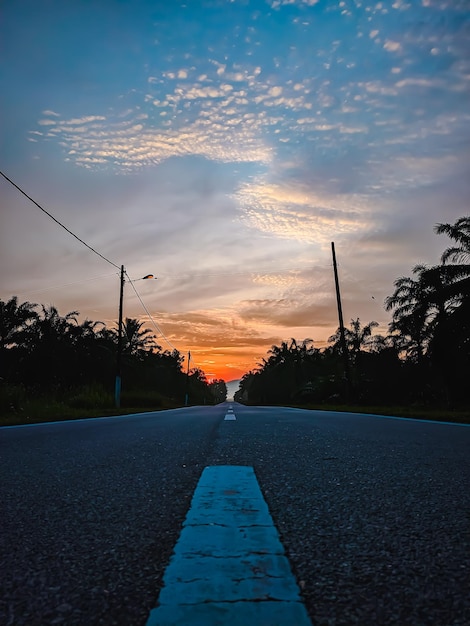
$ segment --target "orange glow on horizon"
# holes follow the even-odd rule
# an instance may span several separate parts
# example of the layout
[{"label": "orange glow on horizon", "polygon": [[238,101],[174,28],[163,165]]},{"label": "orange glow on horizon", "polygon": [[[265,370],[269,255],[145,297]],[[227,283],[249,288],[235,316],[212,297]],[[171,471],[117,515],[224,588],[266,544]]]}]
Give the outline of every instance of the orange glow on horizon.
[{"label": "orange glow on horizon", "polygon": [[[197,348],[191,348],[191,367],[196,367],[203,371],[208,381],[219,380],[223,380],[227,382],[234,380],[241,379],[243,375],[257,367],[257,363],[261,361],[261,357],[265,355],[268,346],[265,350],[253,349],[244,353],[243,355],[238,354],[235,356],[228,353],[224,353],[208,354],[207,349],[201,349],[199,353]],[[186,361],[183,367],[185,367]]]},{"label": "orange glow on horizon", "polygon": [[[217,346],[217,341],[213,341],[212,346],[203,335],[199,345],[180,344],[179,350],[184,359],[183,368],[186,372],[188,351],[191,353],[190,367],[199,369],[204,373],[209,383],[216,379],[228,382],[241,379],[248,372],[258,369],[263,360],[269,358],[269,352],[273,345],[279,345],[284,341],[288,341],[295,335],[298,342],[300,342],[311,334],[316,335],[311,329],[302,329],[302,332],[295,328],[296,332],[286,332],[284,340],[271,334],[266,337],[266,343],[260,341],[251,346],[242,338],[240,346],[223,344]],[[313,342],[316,349],[323,349],[328,345],[326,339],[322,339]],[[330,336],[336,329],[332,327],[319,329],[323,335]],[[178,336],[173,336],[171,340],[178,344]]]},{"label": "orange glow on horizon", "polygon": [[223,380],[226,382],[239,379],[251,369],[255,369],[256,365],[254,362],[252,367],[247,369],[239,368],[241,367],[227,366],[224,362],[223,356],[220,365],[213,364],[205,369],[203,365],[196,364],[195,366],[200,368],[205,374],[208,381],[212,382],[215,380]]}]

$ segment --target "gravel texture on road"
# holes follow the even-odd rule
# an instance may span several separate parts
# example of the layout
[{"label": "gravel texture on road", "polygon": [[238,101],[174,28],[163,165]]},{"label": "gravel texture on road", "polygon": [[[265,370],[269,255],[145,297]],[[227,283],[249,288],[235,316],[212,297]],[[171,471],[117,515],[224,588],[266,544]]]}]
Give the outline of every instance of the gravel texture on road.
[{"label": "gravel texture on road", "polygon": [[147,417],[94,420],[73,424],[32,427],[27,430],[0,430],[0,446],[2,515],[0,541],[0,572],[2,583],[0,606],[0,625],[5,626],[41,626],[56,624],[75,626],[145,624],[149,611],[155,604],[163,573],[177,539],[222,412],[206,413],[187,420],[181,413],[173,412],[170,419],[158,414]]},{"label": "gravel texture on road", "polygon": [[470,454],[470,428],[381,418],[232,404],[238,420],[224,422],[227,406],[201,407],[136,416],[0,430],[0,488],[2,504],[0,624],[10,626],[62,624],[69,626],[119,625],[144,626],[150,610],[156,606],[162,576],[180,532],[194,490],[205,465],[252,465],[298,581],[314,626],[372,625],[421,626],[464,626],[470,624]]},{"label": "gravel texture on road", "polygon": [[[237,422],[221,425],[211,463],[253,464],[260,483],[303,593],[314,626],[378,625],[415,626],[464,626],[470,624],[470,459],[469,455],[470,431],[467,427],[449,426],[344,414],[317,413],[313,420],[306,412],[266,407],[250,413],[250,408],[240,407],[237,411]],[[244,413],[250,421],[249,429],[244,427]]]}]

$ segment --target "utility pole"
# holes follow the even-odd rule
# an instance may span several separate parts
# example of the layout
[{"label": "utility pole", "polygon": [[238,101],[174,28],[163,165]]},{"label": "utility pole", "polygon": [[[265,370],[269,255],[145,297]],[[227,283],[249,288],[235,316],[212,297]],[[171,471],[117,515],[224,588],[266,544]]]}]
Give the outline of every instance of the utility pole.
[{"label": "utility pole", "polygon": [[186,376],[186,385],[185,402],[185,406],[188,406],[189,396],[189,379],[190,363],[191,355],[189,350],[188,352],[187,375]]},{"label": "utility pole", "polygon": [[347,384],[347,388],[349,399],[352,395],[352,386],[350,374],[349,357],[346,342],[341,300],[339,282],[336,259],[334,242],[331,242],[335,283],[340,332],[340,344],[344,362],[344,373]]},{"label": "utility pole", "polygon": [[116,363],[115,395],[115,404],[116,408],[120,408],[121,386],[121,368],[122,346],[123,324],[123,305],[124,283],[125,281],[124,276],[125,272],[124,265],[121,265],[120,282],[119,316],[118,327],[118,339]]}]

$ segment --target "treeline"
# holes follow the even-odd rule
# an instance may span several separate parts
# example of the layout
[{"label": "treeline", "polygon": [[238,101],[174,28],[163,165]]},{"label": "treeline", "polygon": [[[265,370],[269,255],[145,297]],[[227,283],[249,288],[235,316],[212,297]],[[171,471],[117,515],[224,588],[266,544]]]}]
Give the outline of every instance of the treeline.
[{"label": "treeline", "polygon": [[[91,397],[100,398],[112,398],[115,380],[118,333],[115,328],[108,328],[104,323],[87,320],[80,323],[77,310],[62,316],[54,306],[39,305],[28,302],[19,303],[16,296],[7,301],[0,300],[0,395],[2,412],[15,409],[14,393],[23,390],[27,396],[51,397],[63,399]],[[191,404],[211,404],[224,401],[228,392],[222,379],[208,382],[203,371],[193,367],[189,372],[183,371],[184,357],[176,350],[162,350],[151,331],[143,327],[143,323],[134,318],[125,318],[121,358],[123,405],[138,406],[160,402],[175,406],[183,404],[187,397]]]},{"label": "treeline", "polygon": [[339,329],[328,339],[329,346],[322,350],[315,348],[313,340],[283,342],[280,346],[273,346],[257,368],[243,376],[235,400],[252,404],[317,403],[357,403],[375,405],[412,404],[451,408],[470,406],[468,388],[470,377],[470,217],[462,217],[453,224],[438,224],[435,229],[436,234],[446,234],[455,244],[444,251],[439,264],[432,266],[419,265],[413,268],[412,275],[398,278],[394,283],[394,293],[385,299],[384,308],[392,313],[387,335],[374,334],[377,323],[373,321],[363,325],[358,318],[351,320],[350,327],[344,329],[347,359],[345,361]]}]

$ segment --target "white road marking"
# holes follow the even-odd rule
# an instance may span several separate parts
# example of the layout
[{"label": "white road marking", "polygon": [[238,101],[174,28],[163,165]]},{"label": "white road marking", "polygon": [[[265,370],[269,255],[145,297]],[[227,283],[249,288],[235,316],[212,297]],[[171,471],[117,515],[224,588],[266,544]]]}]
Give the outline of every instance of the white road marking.
[{"label": "white road marking", "polygon": [[211,466],[205,468],[199,481],[179,539],[165,573],[157,607],[151,611],[146,626],[275,626],[312,626],[300,596],[300,592],[252,467],[242,466]]}]

